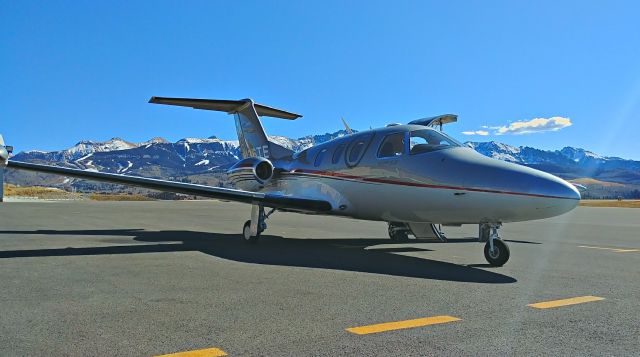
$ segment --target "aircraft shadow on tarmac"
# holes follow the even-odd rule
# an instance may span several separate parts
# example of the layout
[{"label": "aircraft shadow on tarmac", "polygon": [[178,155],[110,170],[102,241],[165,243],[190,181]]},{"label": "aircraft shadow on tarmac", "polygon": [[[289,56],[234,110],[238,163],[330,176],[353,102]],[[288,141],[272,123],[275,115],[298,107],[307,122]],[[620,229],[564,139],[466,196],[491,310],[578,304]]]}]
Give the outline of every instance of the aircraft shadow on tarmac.
[{"label": "aircraft shadow on tarmac", "polygon": [[[448,240],[448,243],[461,243],[478,242],[478,238],[476,237],[464,237],[466,238],[452,239]],[[540,245],[544,243],[539,242],[525,241],[521,240],[503,239],[502,238],[503,241],[513,243],[531,244],[536,245]]]},{"label": "aircraft shadow on tarmac", "polygon": [[[259,244],[248,244],[236,234],[227,234],[187,231],[150,231],[138,229],[124,229],[120,230],[47,230],[25,231],[0,231],[0,234],[25,234],[99,236],[108,236],[97,241],[101,243],[112,243],[118,245],[98,247],[0,251],[0,258],[71,256],[150,253],[163,252],[197,251],[217,257],[240,262],[260,264],[329,269],[448,281],[500,284],[517,282],[514,278],[501,274],[469,266],[397,254],[392,253],[423,251],[432,251],[428,249],[412,247],[398,247],[397,243],[381,239],[288,239],[277,236],[263,235]],[[394,247],[379,247],[384,244],[394,244]],[[375,244],[376,248],[364,249]],[[421,243],[419,239],[411,243]]]}]

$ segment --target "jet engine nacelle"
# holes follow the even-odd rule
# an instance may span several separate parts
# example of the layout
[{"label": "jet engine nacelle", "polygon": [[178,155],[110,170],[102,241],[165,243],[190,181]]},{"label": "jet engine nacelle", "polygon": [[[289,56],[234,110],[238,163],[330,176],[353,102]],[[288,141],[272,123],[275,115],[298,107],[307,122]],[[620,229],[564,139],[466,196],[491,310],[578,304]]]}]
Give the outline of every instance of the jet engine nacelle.
[{"label": "jet engine nacelle", "polygon": [[9,151],[5,147],[0,145],[0,167],[8,165],[7,164],[7,163],[9,156]]},{"label": "jet engine nacelle", "polygon": [[272,178],[274,174],[274,166],[268,159],[259,157],[254,157],[241,160],[230,168],[227,172],[229,180],[232,183],[239,189],[250,191],[256,191],[264,187]]},{"label": "jet engine nacelle", "polygon": [[2,136],[0,134],[0,167],[6,166],[9,158],[11,155],[13,151],[13,147],[11,146],[5,146],[4,143]]}]

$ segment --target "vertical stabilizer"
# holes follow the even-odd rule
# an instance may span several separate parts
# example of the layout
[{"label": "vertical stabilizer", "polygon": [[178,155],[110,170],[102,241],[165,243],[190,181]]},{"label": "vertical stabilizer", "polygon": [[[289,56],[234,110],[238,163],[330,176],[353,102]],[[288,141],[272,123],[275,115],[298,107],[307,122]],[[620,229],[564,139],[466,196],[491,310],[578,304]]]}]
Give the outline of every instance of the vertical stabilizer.
[{"label": "vertical stabilizer", "polygon": [[240,147],[243,158],[254,157],[263,157],[269,159],[280,159],[292,155],[293,151],[279,145],[269,140],[263,127],[256,109],[255,104],[251,99],[245,99],[247,104],[238,109],[234,115],[236,124],[236,128]]},{"label": "vertical stabilizer", "polygon": [[234,116],[239,143],[243,158],[254,157],[259,157],[270,158],[271,155],[269,142],[265,132],[255,108],[254,103],[251,99],[245,99],[245,104],[236,109]]}]

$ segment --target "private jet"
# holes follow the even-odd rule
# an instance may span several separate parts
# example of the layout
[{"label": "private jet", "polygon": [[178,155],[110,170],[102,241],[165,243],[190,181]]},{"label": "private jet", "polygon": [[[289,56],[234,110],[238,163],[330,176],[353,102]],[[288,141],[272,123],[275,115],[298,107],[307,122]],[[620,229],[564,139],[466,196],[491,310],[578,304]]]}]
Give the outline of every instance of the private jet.
[{"label": "private jet", "polygon": [[553,175],[527,167],[483,156],[443,132],[443,125],[457,121],[457,116],[448,114],[411,121],[407,124],[390,124],[386,127],[356,132],[295,152],[268,139],[259,117],[270,117],[291,120],[299,119],[301,115],[256,103],[251,99],[223,100],[152,97],[149,103],[180,106],[223,112],[234,115],[242,159],[228,170],[228,180],[236,188],[225,188],[15,161],[10,159],[11,148],[0,141],[0,172],[4,167],[142,187],[151,189],[246,203],[252,206],[250,217],[244,224],[241,234],[247,242],[256,242],[267,227],[266,221],[274,212],[281,211],[345,217],[363,220],[388,222],[389,237],[396,242],[406,242],[410,236],[446,240],[441,226],[478,225],[478,241],[485,243],[484,256],[491,266],[503,266],[511,256],[508,246],[500,237],[498,231],[503,223],[543,219],[566,213],[577,206],[581,198],[578,190],[571,184]]}]

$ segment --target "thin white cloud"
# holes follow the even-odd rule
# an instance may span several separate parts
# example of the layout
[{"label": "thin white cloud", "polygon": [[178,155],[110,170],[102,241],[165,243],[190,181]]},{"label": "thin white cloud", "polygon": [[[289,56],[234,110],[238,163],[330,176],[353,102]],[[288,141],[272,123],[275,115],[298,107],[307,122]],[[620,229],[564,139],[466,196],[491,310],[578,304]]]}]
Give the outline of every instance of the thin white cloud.
[{"label": "thin white cloud", "polygon": [[489,134],[489,132],[485,130],[478,130],[476,131],[463,131],[462,134],[467,135],[471,135],[488,136]]},{"label": "thin white cloud", "polygon": [[528,121],[516,121],[504,126],[490,126],[484,125],[480,127],[484,130],[468,131],[463,131],[462,134],[467,135],[477,135],[481,136],[496,135],[507,135],[511,134],[516,135],[527,134],[551,131],[557,131],[572,125],[571,119],[563,117],[556,116],[549,118],[535,118]]},{"label": "thin white cloud", "polygon": [[498,127],[494,132],[495,135],[500,135],[513,134],[517,135],[551,131],[557,131],[572,125],[571,119],[557,116],[556,117],[546,118],[535,118],[528,121],[517,121],[505,126]]}]

